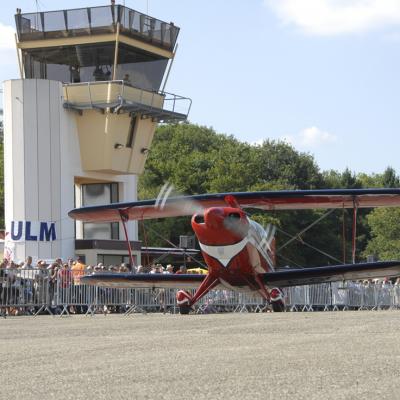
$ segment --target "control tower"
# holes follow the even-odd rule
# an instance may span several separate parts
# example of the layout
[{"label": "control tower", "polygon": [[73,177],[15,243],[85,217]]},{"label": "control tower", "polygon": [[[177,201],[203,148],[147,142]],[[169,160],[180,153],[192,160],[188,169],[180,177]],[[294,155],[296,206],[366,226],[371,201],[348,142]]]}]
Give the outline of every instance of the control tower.
[{"label": "control tower", "polygon": [[[30,13],[23,13],[18,9],[15,17],[16,21],[21,79],[6,81],[4,87],[4,109],[6,250],[18,261],[29,255],[45,258],[84,256],[87,263],[116,263],[128,260],[124,244],[124,230],[121,223],[98,224],[76,223],[67,217],[67,212],[75,207],[137,200],[137,176],[143,172],[157,123],[186,121],[191,103],[190,99],[163,91],[174,56],[179,29],[171,22],[167,23],[113,2],[108,6]],[[140,262],[140,244],[137,240],[137,228],[135,222],[129,222],[128,227],[136,262]]]}]

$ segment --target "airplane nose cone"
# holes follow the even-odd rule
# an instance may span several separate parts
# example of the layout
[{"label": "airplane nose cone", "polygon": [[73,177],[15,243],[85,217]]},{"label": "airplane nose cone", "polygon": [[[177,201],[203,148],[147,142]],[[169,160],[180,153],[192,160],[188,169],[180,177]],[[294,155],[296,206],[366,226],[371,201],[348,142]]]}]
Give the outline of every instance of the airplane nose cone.
[{"label": "airplane nose cone", "polygon": [[224,219],[224,213],[222,209],[217,208],[214,208],[207,210],[204,216],[204,220],[206,225],[208,228],[217,229],[223,227]]},{"label": "airplane nose cone", "polygon": [[219,245],[224,246],[236,243],[244,238],[248,234],[249,224],[248,220],[244,214],[238,209],[227,207],[215,207],[204,210],[204,214],[195,214],[192,218],[192,227],[200,243],[214,246]]}]

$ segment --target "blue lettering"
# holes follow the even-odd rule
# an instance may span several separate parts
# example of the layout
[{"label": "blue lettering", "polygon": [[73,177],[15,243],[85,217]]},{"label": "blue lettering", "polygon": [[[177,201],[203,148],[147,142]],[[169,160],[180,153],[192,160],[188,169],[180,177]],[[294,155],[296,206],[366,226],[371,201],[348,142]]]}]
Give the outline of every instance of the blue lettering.
[{"label": "blue lettering", "polygon": [[18,221],[18,232],[16,235],[14,230],[15,228],[15,221],[12,221],[11,224],[11,239],[17,241],[21,239],[23,230],[23,223],[22,221]]},{"label": "blue lettering", "polygon": [[40,239],[38,240],[42,241],[46,240],[47,241],[52,241],[56,240],[56,235],[55,224],[54,222],[50,224],[50,228],[49,228],[47,223],[45,222],[41,222],[40,227]]},{"label": "blue lettering", "polygon": [[37,236],[31,235],[31,221],[26,221],[25,230],[25,240],[28,241],[37,241]]}]

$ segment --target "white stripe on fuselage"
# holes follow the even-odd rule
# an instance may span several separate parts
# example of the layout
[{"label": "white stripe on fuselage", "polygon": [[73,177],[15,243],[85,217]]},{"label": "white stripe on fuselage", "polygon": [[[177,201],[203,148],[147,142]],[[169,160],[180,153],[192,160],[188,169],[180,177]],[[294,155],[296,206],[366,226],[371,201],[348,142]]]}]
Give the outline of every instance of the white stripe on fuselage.
[{"label": "white stripe on fuselage", "polygon": [[225,267],[226,267],[233,257],[240,253],[249,241],[249,237],[245,237],[242,241],[232,245],[222,246],[211,246],[203,244],[199,242],[201,250],[212,257],[216,259]]}]

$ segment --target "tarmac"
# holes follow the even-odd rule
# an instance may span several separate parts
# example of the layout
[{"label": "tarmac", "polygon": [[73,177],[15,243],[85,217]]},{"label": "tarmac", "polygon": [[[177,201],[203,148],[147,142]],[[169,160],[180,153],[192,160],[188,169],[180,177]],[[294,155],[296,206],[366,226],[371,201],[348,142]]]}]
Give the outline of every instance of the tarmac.
[{"label": "tarmac", "polygon": [[31,317],[11,317],[0,320],[0,399],[175,399],[319,399],[400,399],[400,311],[348,311],[342,312],[230,314],[192,315],[135,314],[127,317],[121,315],[56,317],[47,316]]}]

